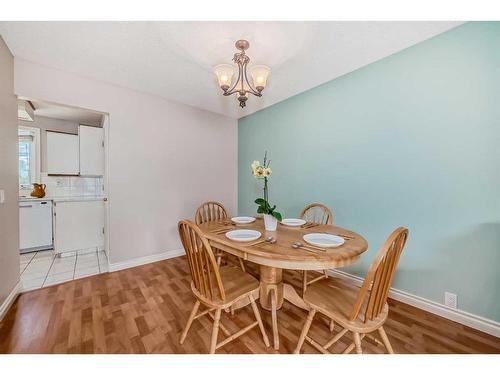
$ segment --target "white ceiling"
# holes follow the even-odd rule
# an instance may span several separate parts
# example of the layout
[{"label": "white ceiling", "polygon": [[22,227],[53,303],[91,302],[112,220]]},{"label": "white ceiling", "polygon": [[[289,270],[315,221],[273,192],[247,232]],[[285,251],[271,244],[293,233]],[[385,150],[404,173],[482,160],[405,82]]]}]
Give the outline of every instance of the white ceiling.
[{"label": "white ceiling", "polygon": [[81,124],[96,126],[101,126],[102,122],[102,114],[100,113],[78,108],[51,104],[41,101],[35,101],[31,100],[31,102],[35,108],[34,112],[36,116],[39,116],[69,121]]},{"label": "white ceiling", "polygon": [[[352,71],[459,25],[461,22],[334,22],[0,22],[0,33],[15,56],[44,65],[79,74],[91,78],[158,95],[162,97],[233,117],[239,118]],[[211,69],[216,64],[230,62],[235,51],[234,41],[241,38],[250,40],[250,48],[247,52],[253,63],[271,66],[271,74],[262,98],[251,97],[245,109],[240,108],[235,97],[223,97]]]}]

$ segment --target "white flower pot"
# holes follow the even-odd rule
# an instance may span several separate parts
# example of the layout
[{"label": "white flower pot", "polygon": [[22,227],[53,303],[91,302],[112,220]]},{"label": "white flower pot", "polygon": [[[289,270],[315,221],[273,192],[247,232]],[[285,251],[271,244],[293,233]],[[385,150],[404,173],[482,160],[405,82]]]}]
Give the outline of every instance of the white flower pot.
[{"label": "white flower pot", "polygon": [[264,214],[264,218],[265,230],[268,231],[276,231],[277,227],[277,223],[278,223],[277,219],[273,216],[268,214]]}]

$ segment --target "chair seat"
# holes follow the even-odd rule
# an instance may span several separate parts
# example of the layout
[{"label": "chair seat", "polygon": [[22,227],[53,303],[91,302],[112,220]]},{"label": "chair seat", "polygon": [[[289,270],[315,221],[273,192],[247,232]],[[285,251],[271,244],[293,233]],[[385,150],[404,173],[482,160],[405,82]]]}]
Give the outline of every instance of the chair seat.
[{"label": "chair seat", "polygon": [[248,295],[250,293],[259,288],[259,281],[255,278],[238,267],[228,265],[219,268],[219,271],[222,283],[224,285],[225,299],[221,300],[217,295],[212,300],[208,300],[200,295],[194,287],[192,286],[193,293],[202,301],[206,304],[211,306],[223,308],[234,303],[237,300]]},{"label": "chair seat", "polygon": [[226,296],[225,302],[233,301],[239,297],[255,290],[259,288],[259,281],[251,275],[245,272],[238,267],[234,266],[225,266],[220,268],[220,273]]},{"label": "chair seat", "polygon": [[375,319],[364,322],[364,314],[366,307],[366,301],[362,306],[357,318],[352,322],[349,318],[354,304],[355,304],[360,288],[345,280],[340,278],[331,277],[331,278],[321,280],[307,287],[304,297],[305,302],[318,311],[332,319],[344,327],[350,329],[355,329],[359,332],[370,332],[382,325],[386,320],[388,312],[388,307],[386,303],[382,313]]}]

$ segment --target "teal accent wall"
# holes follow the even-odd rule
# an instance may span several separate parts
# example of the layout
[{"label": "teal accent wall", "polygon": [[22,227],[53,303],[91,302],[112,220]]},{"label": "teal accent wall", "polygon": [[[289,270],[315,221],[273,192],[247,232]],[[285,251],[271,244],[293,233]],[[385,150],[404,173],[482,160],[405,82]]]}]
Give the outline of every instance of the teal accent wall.
[{"label": "teal accent wall", "polygon": [[458,294],[458,309],[500,322],[500,22],[471,22],[454,29],[239,120],[239,214],[255,214],[256,205],[252,202],[260,193],[260,186],[249,173],[252,160],[261,160],[266,149],[271,159],[270,199],[286,217],[295,217],[307,203],[322,202],[332,208],[335,224],[357,231],[367,239],[369,246],[361,261],[344,270],[363,277],[374,254],[392,230],[399,226],[408,226],[410,234],[392,287],[444,304],[444,291]]}]

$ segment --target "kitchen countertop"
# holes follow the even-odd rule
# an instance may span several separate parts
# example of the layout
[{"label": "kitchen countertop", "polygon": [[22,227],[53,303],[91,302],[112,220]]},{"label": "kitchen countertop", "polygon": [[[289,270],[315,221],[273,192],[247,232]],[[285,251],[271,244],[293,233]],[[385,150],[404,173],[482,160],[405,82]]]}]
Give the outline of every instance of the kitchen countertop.
[{"label": "kitchen countertop", "polygon": [[52,198],[48,198],[48,197],[41,198],[29,197],[19,196],[19,202],[23,202],[40,201],[45,201],[52,200]]},{"label": "kitchen countertop", "polygon": [[96,201],[103,200],[107,197],[101,196],[73,196],[71,197],[54,197],[53,196],[52,201],[57,202],[62,202],[81,201]]},{"label": "kitchen countertop", "polygon": [[19,202],[43,201],[63,202],[82,201],[97,201],[102,200],[106,198],[105,196],[79,196],[57,197],[47,197],[42,198],[30,197],[26,197],[20,196],[19,198]]}]

